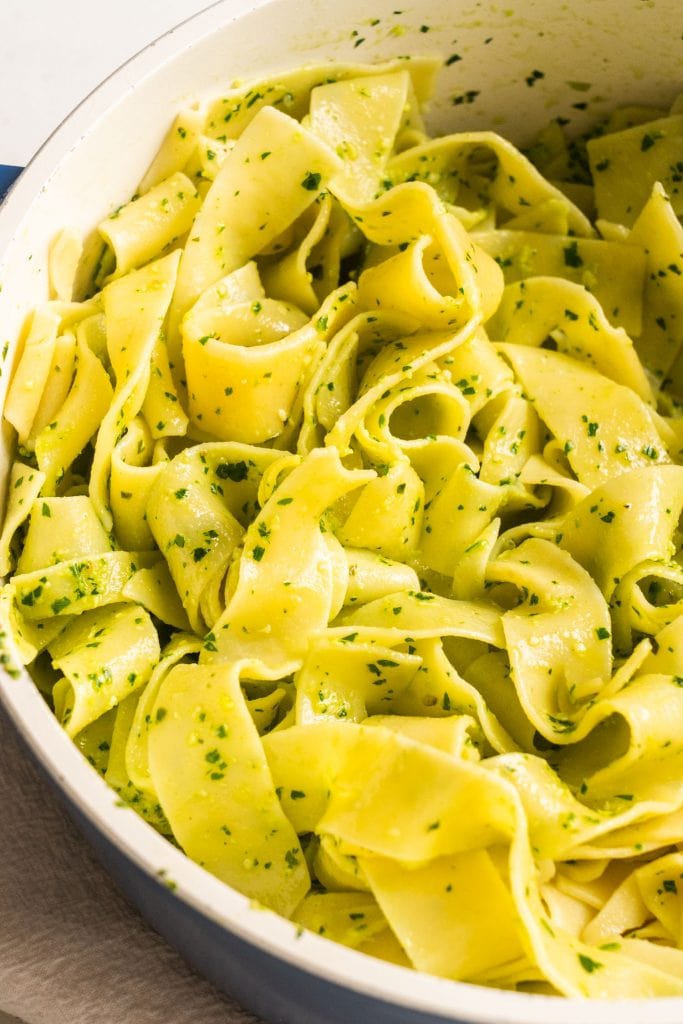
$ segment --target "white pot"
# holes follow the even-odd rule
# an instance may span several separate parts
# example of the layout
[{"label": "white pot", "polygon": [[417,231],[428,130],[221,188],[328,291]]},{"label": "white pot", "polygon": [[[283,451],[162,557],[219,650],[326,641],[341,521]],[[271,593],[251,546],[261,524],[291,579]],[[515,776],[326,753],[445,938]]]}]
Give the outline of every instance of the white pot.
[{"label": "white pot", "polygon": [[[49,242],[63,225],[84,231],[129,197],[176,110],[195,95],[219,93],[228,81],[321,59],[374,60],[407,53],[459,55],[442,73],[439,93],[427,120],[436,131],[491,127],[523,143],[553,116],[569,117],[579,130],[622,102],[639,101],[666,107],[683,83],[680,0],[525,0],[502,5],[490,0],[434,0],[398,10],[398,1],[275,0],[270,3],[223,0],[161,38],[104,82],[55,132],[24,172],[0,210],[0,345],[9,340],[0,378],[0,401],[4,399],[16,336],[27,312],[47,296],[46,254]],[[442,1020],[494,1024],[645,1024],[681,1024],[683,999],[598,1004],[495,991],[429,977],[381,962],[297,930],[283,919],[251,907],[248,901],[193,864],[129,810],[117,807],[117,798],[73,746],[24,672],[17,678],[1,674],[0,697],[29,748],[57,786],[102,857],[149,919],[202,971],[264,1017],[299,1024],[399,1024],[434,1024]],[[0,480],[5,490],[11,440],[6,432],[0,458]]]}]

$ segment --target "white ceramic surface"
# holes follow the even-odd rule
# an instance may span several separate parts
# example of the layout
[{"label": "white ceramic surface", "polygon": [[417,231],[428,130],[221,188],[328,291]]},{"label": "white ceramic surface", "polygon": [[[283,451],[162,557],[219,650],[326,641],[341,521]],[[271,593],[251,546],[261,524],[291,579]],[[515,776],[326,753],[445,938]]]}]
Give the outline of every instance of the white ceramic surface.
[{"label": "white ceramic surface", "polygon": [[[632,100],[666,103],[683,88],[681,0],[584,0],[570,4],[538,0],[503,7],[490,0],[434,0],[398,10],[396,1],[275,0],[271,3],[224,0],[158,41],[102,85],[49,140],[13,189],[0,214],[0,348],[10,342],[0,381],[0,402],[4,394],[16,336],[27,310],[46,296],[46,253],[49,240],[64,223],[85,231],[129,196],[177,107],[194,95],[216,93],[226,81],[308,61],[332,58],[369,60],[413,52],[460,55],[443,73],[441,96],[432,106],[431,123],[439,129],[492,126],[522,141],[551,117],[563,113],[579,127],[621,102]],[[0,695],[19,729],[62,790],[107,841],[145,871],[176,883],[178,897],[262,950],[336,983],[395,1005],[395,1022],[412,1019],[411,1011],[484,1024],[651,1024],[682,1024],[683,1000],[598,1004],[492,991],[428,977],[371,959],[307,933],[300,937],[289,922],[250,907],[248,901],[195,866],[128,810],[117,807],[116,796],[88,766],[55,721],[27,676],[0,678]],[[5,435],[0,477],[6,476],[10,438]]]}]

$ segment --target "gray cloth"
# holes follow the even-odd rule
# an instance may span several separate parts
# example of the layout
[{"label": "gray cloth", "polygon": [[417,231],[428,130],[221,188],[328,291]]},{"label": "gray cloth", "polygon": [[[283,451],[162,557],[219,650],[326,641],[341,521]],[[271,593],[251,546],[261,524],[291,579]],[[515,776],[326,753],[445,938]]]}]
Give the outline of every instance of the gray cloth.
[{"label": "gray cloth", "polygon": [[0,1011],[20,1017],[27,1024],[169,1024],[258,1024],[257,1019],[218,993],[209,983],[198,977],[128,903],[96,859],[20,745],[8,719],[0,707]]}]

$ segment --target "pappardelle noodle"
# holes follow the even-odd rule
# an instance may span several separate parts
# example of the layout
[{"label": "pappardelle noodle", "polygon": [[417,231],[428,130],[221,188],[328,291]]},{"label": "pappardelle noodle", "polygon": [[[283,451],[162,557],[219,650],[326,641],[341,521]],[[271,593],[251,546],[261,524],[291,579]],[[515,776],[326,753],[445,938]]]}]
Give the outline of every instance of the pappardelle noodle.
[{"label": "pappardelle noodle", "polygon": [[325,65],[281,74],[179,114],[132,200],[106,218],[85,245],[66,229],[50,250],[51,298],[29,316],[4,411],[18,438],[0,546],[4,640],[26,665],[69,736],[125,802],[215,876],[304,928],[381,958],[441,976],[494,986],[599,998],[683,995],[683,571],[681,567],[683,335],[683,112],[634,108],[617,112],[586,142],[569,144],[553,122],[527,156],[490,130],[428,138],[420,111],[432,87],[436,62],[419,58],[376,66]]}]

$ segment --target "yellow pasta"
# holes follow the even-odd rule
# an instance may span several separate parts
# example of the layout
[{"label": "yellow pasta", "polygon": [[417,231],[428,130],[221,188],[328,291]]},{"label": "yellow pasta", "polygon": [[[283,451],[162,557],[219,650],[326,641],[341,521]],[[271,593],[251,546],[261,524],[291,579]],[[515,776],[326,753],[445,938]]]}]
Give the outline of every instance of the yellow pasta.
[{"label": "yellow pasta", "polygon": [[18,445],[0,541],[2,656],[32,666],[41,690],[70,737],[125,802],[215,876],[293,923],[373,956],[451,979],[572,996],[607,998],[683,995],[683,780],[682,355],[681,115],[659,111],[612,117],[588,143],[591,178],[571,183],[565,141],[556,123],[543,134],[541,168],[490,130],[429,139],[421,114],[437,65],[417,58],[377,66],[298,68],[179,113],[135,196],[98,225],[102,249],[94,273],[77,239],[63,232],[51,250],[52,298],[28,317],[4,411]]}]

